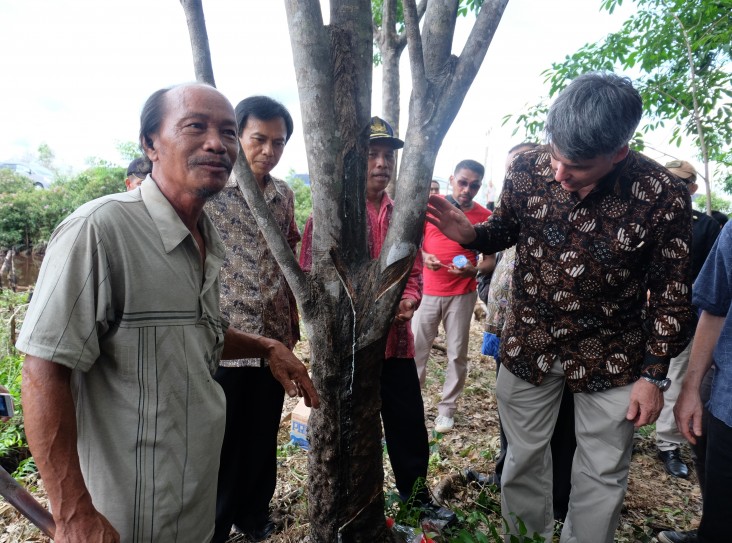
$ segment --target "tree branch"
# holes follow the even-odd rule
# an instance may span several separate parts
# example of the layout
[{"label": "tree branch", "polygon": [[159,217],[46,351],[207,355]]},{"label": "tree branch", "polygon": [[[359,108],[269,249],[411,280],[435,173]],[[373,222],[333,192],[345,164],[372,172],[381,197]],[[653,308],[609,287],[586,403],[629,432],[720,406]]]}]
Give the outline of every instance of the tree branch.
[{"label": "tree branch", "polygon": [[[396,37],[395,44],[395,48],[399,56],[401,53],[407,44],[407,32],[400,32]],[[428,4],[428,0],[421,0],[417,6],[417,12],[418,20],[421,21],[425,13]]]},{"label": "tree branch", "polygon": [[466,43],[460,55],[451,87],[456,88],[470,87],[484,59],[507,4],[509,0],[487,0],[482,6]]},{"label": "tree branch", "polygon": [[270,210],[262,193],[259,188],[244,154],[240,147],[233,171],[238,185],[272,254],[275,258],[293,293],[300,308],[305,308],[308,300],[307,279],[300,267],[290,246]]},{"label": "tree branch", "polygon": [[329,37],[323,23],[319,0],[286,0],[285,4],[297,81],[303,125],[303,133],[309,135],[305,139],[311,183],[313,207],[313,272],[321,266],[321,256],[329,254],[331,247],[339,243],[341,228],[341,219],[338,205],[332,205],[341,200],[343,188],[338,173],[333,170],[334,152],[338,144],[336,132],[331,128],[337,126],[335,117],[332,72],[329,68],[331,55]]},{"label": "tree branch", "polygon": [[440,83],[452,77],[451,62],[452,46],[459,3],[458,0],[443,0],[439,2],[430,2],[426,10],[422,33],[422,44],[424,55],[424,67],[427,79],[432,83]]},{"label": "tree branch", "polygon": [[706,145],[704,129],[701,120],[701,114],[698,99],[698,88],[693,53],[687,30],[677,15],[673,12],[672,15],[680,27],[686,50],[689,66],[691,83],[690,88],[692,97],[693,109],[693,119],[695,123],[705,170],[705,175],[707,214],[711,215],[711,208],[712,204],[711,197],[711,181],[709,177],[708,150]]},{"label": "tree branch", "polygon": [[412,75],[412,90],[413,98],[418,101],[424,101],[427,90],[427,82],[425,74],[424,61],[424,55],[422,45],[422,40],[419,28],[419,19],[416,6],[414,0],[403,0],[403,4],[405,24],[405,33],[407,37],[410,62],[410,67]]},{"label": "tree branch", "polygon": [[214,87],[216,86],[214,78],[210,51],[204,14],[202,6],[202,0],[180,0],[185,13],[191,44],[195,75],[197,81],[206,83]]}]

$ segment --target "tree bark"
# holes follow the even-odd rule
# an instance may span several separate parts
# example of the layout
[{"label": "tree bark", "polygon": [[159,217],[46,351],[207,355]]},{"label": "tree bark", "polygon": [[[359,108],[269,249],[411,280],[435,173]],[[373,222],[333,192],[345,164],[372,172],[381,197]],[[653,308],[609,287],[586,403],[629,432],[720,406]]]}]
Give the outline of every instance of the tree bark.
[{"label": "tree bark", "polygon": [[[407,44],[407,37],[405,32],[397,32],[397,0],[384,0],[382,7],[381,27],[377,28],[374,24],[375,40],[381,54],[382,66],[382,110],[381,114],[386,121],[390,123],[397,137],[400,133],[400,97],[401,93],[399,64],[401,55]],[[392,181],[387,188],[388,194],[393,198],[397,191],[398,185],[397,171],[395,169]],[[423,16],[427,6],[427,0],[420,0],[417,10],[419,19]]]},{"label": "tree bark", "polygon": [[[480,65],[508,0],[487,0],[478,15],[475,26],[460,58],[450,55],[457,8],[454,0],[425,12],[425,27],[431,47],[441,47],[424,58],[419,27],[420,10],[413,0],[403,0],[413,82],[409,124],[399,177],[400,185],[389,230],[378,260],[371,260],[366,235],[365,187],[370,113],[373,33],[370,3],[366,0],[331,0],[330,25],[324,26],[319,0],[285,0],[306,142],[313,201],[312,270],[305,275],[274,222],[241,151],[234,170],[239,184],[263,234],[296,297],[311,348],[313,380],[321,398],[321,409],[313,410],[309,423],[309,509],[312,541],[325,543],[392,541],[384,520],[383,476],[380,413],[380,379],[389,327],[419,248],[429,186],[437,152]],[[197,78],[214,84],[200,0],[180,0],[187,14],[195,58],[198,44],[205,43],[204,58],[208,58],[209,76],[200,76],[196,59]]]},{"label": "tree bark", "polygon": [[[309,424],[309,509],[312,539],[317,542],[350,541],[387,541],[390,536],[385,529],[381,441],[379,384],[387,330],[411,265],[409,259],[396,263],[393,285],[385,282],[378,263],[371,261],[366,241],[365,182],[370,104],[372,48],[371,12],[369,2],[350,0],[331,2],[331,25],[323,26],[319,2],[312,0],[286,0],[286,6],[296,70],[313,193],[313,264],[304,293],[298,293],[306,332],[310,340],[313,380],[321,395],[321,408],[312,412]],[[385,283],[394,287],[383,293]]]},{"label": "tree bark", "polygon": [[379,412],[379,379],[387,331],[420,243],[429,184],[439,148],[483,59],[508,0],[489,0],[479,12],[474,29],[460,59],[450,54],[457,12],[456,1],[446,9],[428,7],[424,19],[431,46],[443,48],[423,58],[418,9],[414,1],[404,0],[413,84],[409,126],[399,174],[400,187],[386,240],[377,261],[370,261],[365,241],[365,178],[371,80],[371,15],[365,0],[331,0],[331,25],[324,28],[317,0],[286,0],[286,4],[300,97],[313,191],[313,264],[301,305],[306,330],[311,341],[313,378],[323,400],[320,411],[314,411],[310,421],[309,501],[313,541],[382,541],[389,537],[384,530]]},{"label": "tree bark", "polygon": [[202,4],[202,0],[180,0],[182,6],[186,17],[191,43],[195,76],[197,81],[216,87],[213,72],[210,50]]}]

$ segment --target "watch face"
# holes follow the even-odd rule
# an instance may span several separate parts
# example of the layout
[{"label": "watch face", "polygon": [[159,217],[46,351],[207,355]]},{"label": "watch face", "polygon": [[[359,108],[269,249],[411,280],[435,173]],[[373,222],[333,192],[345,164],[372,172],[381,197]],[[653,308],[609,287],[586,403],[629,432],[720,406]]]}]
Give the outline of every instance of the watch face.
[{"label": "watch face", "polygon": [[665,391],[669,389],[671,385],[671,380],[667,378],[665,378],[659,382],[659,387],[661,391]]}]

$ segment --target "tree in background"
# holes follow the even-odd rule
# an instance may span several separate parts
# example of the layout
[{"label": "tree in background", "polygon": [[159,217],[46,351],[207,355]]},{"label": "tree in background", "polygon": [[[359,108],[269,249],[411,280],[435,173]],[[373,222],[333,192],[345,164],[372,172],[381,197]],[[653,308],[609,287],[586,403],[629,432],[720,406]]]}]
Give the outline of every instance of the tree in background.
[{"label": "tree in background", "polygon": [[[488,0],[482,5],[461,56],[452,55],[455,21],[459,13],[459,0],[428,2],[421,31],[416,0],[402,0],[412,79],[411,105],[393,216],[379,259],[371,261],[366,238],[365,181],[372,80],[373,38],[371,3],[364,0],[330,0],[330,25],[324,25],[319,0],[285,0],[306,141],[313,202],[313,266],[310,274],[303,273],[268,209],[241,152],[235,166],[237,180],[267,242],[295,295],[310,342],[313,378],[321,398],[321,408],[311,413],[308,500],[313,542],[387,541],[392,539],[385,525],[379,389],[386,335],[419,247],[430,180],[438,151],[485,56],[508,0]],[[201,62],[200,39],[192,38],[194,64]]]},{"label": "tree in background", "polygon": [[4,251],[9,248],[21,245],[29,245],[38,218],[32,205],[33,195],[36,191],[31,180],[8,169],[0,169],[0,250]]},{"label": "tree in background", "polygon": [[36,247],[46,243],[56,226],[68,215],[81,205],[95,198],[108,194],[125,191],[124,180],[125,168],[115,166],[99,165],[87,169],[77,175],[66,178],[61,176],[51,188],[44,190],[36,190],[31,180],[5,169],[0,169],[0,250],[12,247]]},{"label": "tree in background", "polygon": [[[574,78],[591,70],[623,70],[635,75],[634,84],[641,94],[649,121],[642,129],[647,132],[671,123],[673,127],[670,143],[680,145],[683,138],[688,138],[698,150],[698,157],[704,164],[704,178],[707,189],[707,213],[711,210],[712,177],[709,170],[710,160],[732,168],[732,155],[729,150],[732,139],[732,0],[635,0],[639,10],[625,22],[620,30],[593,44],[587,44],[543,73],[550,85],[549,97],[556,95]],[[546,106],[541,105],[515,118],[533,138],[543,131]],[[622,4],[623,0],[602,0],[601,8],[611,13]]]},{"label": "tree in background", "polygon": [[39,145],[37,151],[38,159],[40,164],[50,169],[54,169],[53,163],[55,159],[55,153],[53,152],[48,144],[44,142]]},{"label": "tree in background", "polygon": [[116,148],[123,162],[130,162],[136,158],[142,157],[143,155],[138,142],[132,141],[121,141],[116,143]]},{"label": "tree in background", "polygon": [[[729,216],[732,215],[732,201],[729,199],[713,191],[710,195],[711,203],[711,209],[719,211]],[[695,208],[704,211],[707,203],[706,200],[695,200],[693,204]]]},{"label": "tree in background", "polygon": [[286,181],[293,190],[295,199],[295,219],[301,234],[304,230],[306,220],[312,213],[312,197],[310,187],[304,183],[302,179],[296,175],[294,171],[290,171],[286,179]]}]

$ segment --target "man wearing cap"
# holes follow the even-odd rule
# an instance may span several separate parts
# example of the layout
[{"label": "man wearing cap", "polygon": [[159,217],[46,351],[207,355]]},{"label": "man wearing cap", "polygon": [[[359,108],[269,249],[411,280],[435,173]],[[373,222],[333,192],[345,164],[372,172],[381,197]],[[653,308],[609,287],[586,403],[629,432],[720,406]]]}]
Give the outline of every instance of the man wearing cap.
[{"label": "man wearing cap", "polygon": [[[675,477],[685,478],[689,475],[688,468],[680,457],[680,445],[683,441],[683,437],[676,424],[673,411],[689,361],[689,357],[693,343],[693,339],[679,355],[671,360],[667,377],[671,380],[671,384],[664,394],[664,404],[656,424],[656,440],[658,451],[658,457],[663,461],[666,472]],[[691,275],[694,282],[699,273],[720,232],[719,223],[708,215],[697,210],[692,209]],[[696,170],[688,161],[675,160],[666,164],[666,168],[685,183],[691,196],[698,190]]]},{"label": "man wearing cap", "polygon": [[[467,374],[467,355],[471,320],[477,297],[477,285],[476,278],[479,273],[490,274],[495,266],[495,255],[483,255],[482,261],[478,261],[479,253],[464,248],[444,235],[433,224],[425,223],[422,250],[424,262],[424,298],[412,322],[415,338],[415,359],[421,386],[425,383],[427,361],[440,324],[444,325],[447,348],[447,366],[441,400],[438,405],[438,415],[435,420],[435,430],[442,433],[452,431],[458,399],[463,390]],[[472,224],[483,223],[492,213],[473,200],[481,188],[485,167],[473,160],[462,160],[456,167],[449,180],[452,193],[446,196],[447,201],[462,211]]]},{"label": "man wearing cap", "polygon": [[[276,528],[270,517],[269,506],[276,487],[277,463],[277,437],[284,400],[284,389],[272,374],[265,359],[257,358],[222,360],[215,376],[224,391],[227,401],[226,431],[222,448],[218,481],[216,531],[211,543],[222,543],[228,539],[232,524],[254,541],[265,540]],[[226,249],[226,256],[221,271],[221,310],[232,326],[279,340],[291,350],[299,339],[298,313],[294,297],[252,214],[233,173],[223,190],[209,201],[206,208],[219,232]],[[241,101],[235,108],[240,143],[244,155],[273,216],[294,254],[300,239],[294,211],[294,195],[287,183],[270,175],[280,159],[294,128],[290,112],[280,103],[266,96],[252,96]]]},{"label": "man wearing cap", "polygon": [[84,204],[57,227],[48,246],[35,291],[16,347],[26,354],[23,369],[23,404],[27,438],[51,501],[58,543],[140,541],[210,541],[214,528],[219,452],[224,432],[225,396],[213,376],[221,358],[268,357],[272,370],[291,396],[303,393],[317,405],[317,395],[304,366],[283,343],[231,328],[219,311],[219,270],[224,258],[224,247],[204,208],[207,199],[224,187],[237,155],[236,122],[233,107],[218,90],[203,84],[187,84],[154,92],[146,102],[141,113],[140,144],[153,165],[151,173],[137,190],[106,196]]},{"label": "man wearing cap", "polygon": [[[410,321],[422,298],[422,258],[418,253],[388,336],[381,380],[382,418],[386,443],[400,497],[405,501],[412,496],[417,507],[425,508],[428,515],[450,520],[455,518],[454,513],[433,504],[424,482],[427,475],[429,455],[428,436],[424,419],[424,407],[414,357],[414,341]],[[393,201],[385,191],[395,168],[395,150],[403,147],[405,142],[393,136],[392,127],[380,117],[371,117],[366,186],[366,202],[368,245],[371,258],[378,258],[387,233],[393,210]],[[300,257],[300,266],[308,273],[312,266],[312,216],[306,223]]]},{"label": "man wearing cap", "polygon": [[127,191],[131,191],[139,186],[151,170],[151,163],[146,158],[138,157],[131,161],[127,169],[125,183]]}]

